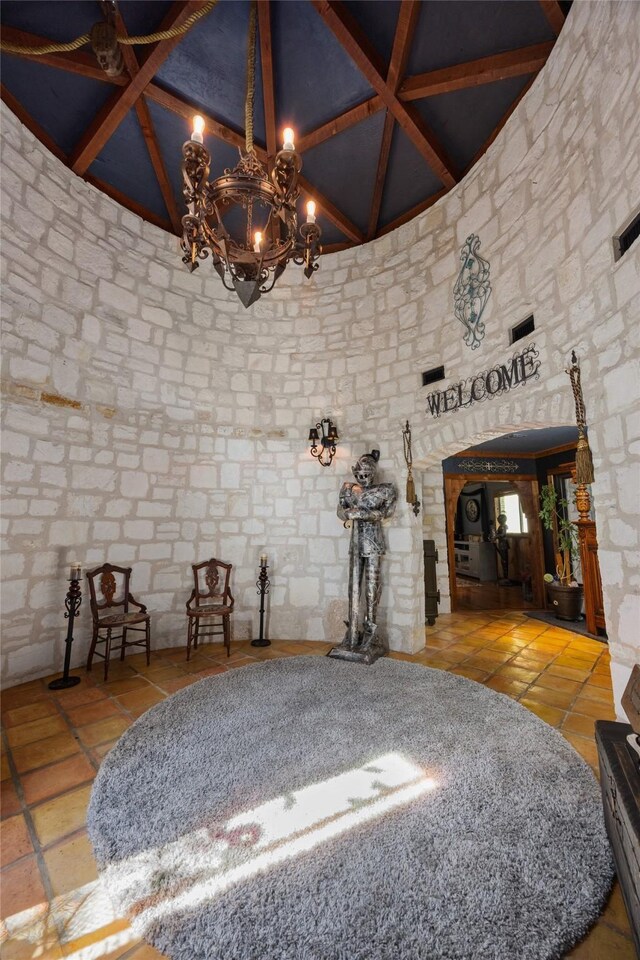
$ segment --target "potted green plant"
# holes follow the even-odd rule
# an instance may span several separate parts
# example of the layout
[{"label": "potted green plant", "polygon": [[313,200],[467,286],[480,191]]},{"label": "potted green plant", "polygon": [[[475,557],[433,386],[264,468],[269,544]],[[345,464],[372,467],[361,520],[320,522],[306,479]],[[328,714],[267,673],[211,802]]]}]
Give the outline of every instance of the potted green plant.
[{"label": "potted green plant", "polygon": [[555,576],[546,573],[544,579],[547,584],[548,594],[554,609],[555,616],[560,619],[576,621],[580,619],[582,606],[583,592],[582,586],[575,580],[572,571],[572,560],[578,559],[578,538],[576,525],[568,519],[568,501],[558,495],[553,485],[549,484],[542,487],[540,495],[541,508],[539,514],[545,529],[552,533],[554,554],[556,566]]}]

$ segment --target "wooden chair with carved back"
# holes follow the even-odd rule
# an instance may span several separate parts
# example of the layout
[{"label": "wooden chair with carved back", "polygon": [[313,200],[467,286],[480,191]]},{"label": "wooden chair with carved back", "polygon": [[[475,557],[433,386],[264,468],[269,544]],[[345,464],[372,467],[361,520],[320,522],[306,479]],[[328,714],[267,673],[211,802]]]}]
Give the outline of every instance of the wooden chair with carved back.
[{"label": "wooden chair with carved back", "polygon": [[222,635],[228,656],[230,655],[230,617],[233,610],[234,600],[230,587],[232,565],[213,558],[198,564],[193,564],[194,587],[186,606],[188,625],[187,660],[190,659],[192,645],[197,650],[199,640],[205,637]]},{"label": "wooden chair with carved back", "polygon": [[[107,680],[110,660],[112,650],[120,650],[120,661],[124,660],[126,648],[132,646],[145,646],[147,666],[150,662],[150,617],[145,606],[137,601],[130,592],[130,581],[132,569],[106,563],[87,572],[90,594],[90,606],[93,623],[92,640],[87,663],[87,670],[91,671],[94,655],[104,659],[104,679]],[[143,634],[143,638],[130,640],[129,633]],[[96,650],[97,644],[105,644],[104,654]],[[119,645],[113,646],[114,641],[120,641]]]}]

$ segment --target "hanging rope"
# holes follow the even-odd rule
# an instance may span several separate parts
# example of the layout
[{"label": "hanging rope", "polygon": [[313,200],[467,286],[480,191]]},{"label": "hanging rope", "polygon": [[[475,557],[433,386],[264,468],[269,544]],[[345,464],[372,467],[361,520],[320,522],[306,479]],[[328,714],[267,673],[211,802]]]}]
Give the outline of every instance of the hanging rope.
[{"label": "hanging rope", "polygon": [[587,485],[594,482],[594,472],[592,455],[586,434],[586,412],[582,390],[580,368],[575,351],[572,351],[571,364],[566,371],[570,378],[575,403],[576,419],[578,430],[578,441],[576,451],[576,485]]},{"label": "hanging rope", "polygon": [[246,91],[245,112],[245,146],[247,154],[254,151],[253,133],[255,78],[257,10],[256,0],[252,0],[250,10],[247,52]]},{"label": "hanging rope", "polygon": [[410,423],[407,419],[403,433],[404,455],[408,471],[406,489],[406,502],[412,505],[414,514],[417,516],[420,508],[420,503],[416,495],[414,479],[412,473],[412,443]]},{"label": "hanging rope", "polygon": [[[201,8],[189,16],[181,26],[147,35],[139,36],[116,37],[119,43],[125,45],[140,45],[153,43],[178,37],[185,33],[200,19],[209,13],[219,0],[208,0]],[[72,41],[61,43],[54,42],[40,46],[33,46],[16,44],[0,41],[0,51],[21,55],[35,56],[57,53],[70,52],[90,43],[90,34],[85,34]]]}]

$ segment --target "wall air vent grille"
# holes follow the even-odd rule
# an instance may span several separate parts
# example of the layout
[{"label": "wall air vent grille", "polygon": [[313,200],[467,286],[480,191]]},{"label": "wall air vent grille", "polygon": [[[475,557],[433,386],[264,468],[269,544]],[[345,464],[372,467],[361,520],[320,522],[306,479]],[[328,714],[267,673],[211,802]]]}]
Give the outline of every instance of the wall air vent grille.
[{"label": "wall air vent grille", "polygon": [[445,371],[444,366],[439,366],[439,367],[431,369],[422,373],[422,386],[426,386],[444,379],[445,377]]},{"label": "wall air vent grille", "polygon": [[511,329],[510,338],[510,343],[513,344],[532,333],[535,329],[534,315],[532,315],[527,318],[516,325]]},{"label": "wall air vent grille", "polygon": [[618,237],[614,237],[614,252],[615,260],[619,260],[625,254],[640,235],[640,214],[638,214],[624,231]]}]

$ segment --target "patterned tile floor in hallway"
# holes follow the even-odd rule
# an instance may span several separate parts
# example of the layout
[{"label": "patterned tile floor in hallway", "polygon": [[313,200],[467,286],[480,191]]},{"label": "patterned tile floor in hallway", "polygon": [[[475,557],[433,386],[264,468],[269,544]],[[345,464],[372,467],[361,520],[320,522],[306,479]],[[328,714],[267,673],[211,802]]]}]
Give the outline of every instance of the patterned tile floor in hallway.
[{"label": "patterned tile floor in hallway", "polygon": [[[101,760],[132,721],[151,706],[191,682],[265,658],[326,653],[327,644],[277,642],[267,648],[254,648],[247,644],[234,644],[229,661],[219,645],[205,645],[186,663],[184,647],[155,652],[147,669],[142,653],[111,664],[108,684],[101,683],[102,671],[96,668],[89,677],[79,668],[80,686],[53,694],[42,679],[6,690],[2,704],[2,949],[2,960],[157,960],[161,955],[137,939],[125,921],[115,917],[96,883],[96,870],[84,824],[91,783]],[[415,656],[392,655],[458,673],[512,697],[559,730],[593,768],[598,770],[593,731],[596,718],[614,719],[606,645],[526,617],[514,611],[442,615],[427,633],[427,648]],[[621,894],[617,885],[603,914],[587,938],[568,955],[577,960],[633,960],[635,952]]]}]

